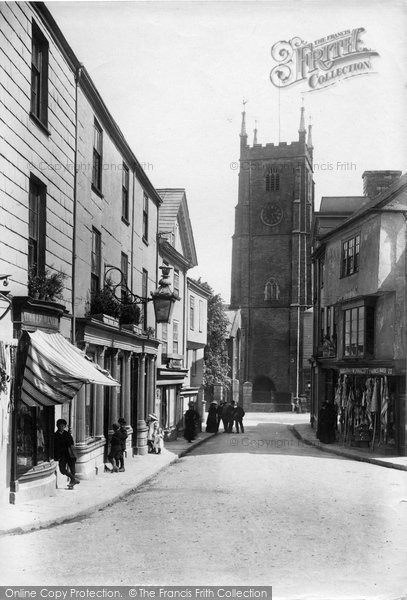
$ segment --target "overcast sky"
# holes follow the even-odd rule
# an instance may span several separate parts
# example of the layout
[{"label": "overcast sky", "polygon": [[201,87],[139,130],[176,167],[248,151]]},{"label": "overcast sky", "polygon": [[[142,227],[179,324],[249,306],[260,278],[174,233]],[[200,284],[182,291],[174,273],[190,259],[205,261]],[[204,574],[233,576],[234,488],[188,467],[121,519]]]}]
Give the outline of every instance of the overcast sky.
[{"label": "overcast sky", "polygon": [[[325,2],[287,0],[263,2],[46,2],[49,8],[76,55],[85,65],[113,116],[156,187],[184,187],[186,191],[200,266],[189,272],[192,277],[202,276],[228,303],[230,297],[231,239],[234,227],[234,208],[237,202],[238,172],[233,164],[239,159],[239,136],[243,98],[247,99],[247,124],[250,145],[256,119],[259,143],[297,140],[301,100],[303,95],[307,119],[312,114],[317,208],[322,195],[362,195],[362,171],[376,169],[406,169],[406,3],[401,1]],[[276,64],[269,52],[274,43],[296,37],[312,42],[341,31],[360,27],[366,30],[362,37],[365,46],[380,54],[371,59],[373,74],[345,79],[326,89],[311,92],[306,81],[280,90],[270,83],[270,71]]]}]

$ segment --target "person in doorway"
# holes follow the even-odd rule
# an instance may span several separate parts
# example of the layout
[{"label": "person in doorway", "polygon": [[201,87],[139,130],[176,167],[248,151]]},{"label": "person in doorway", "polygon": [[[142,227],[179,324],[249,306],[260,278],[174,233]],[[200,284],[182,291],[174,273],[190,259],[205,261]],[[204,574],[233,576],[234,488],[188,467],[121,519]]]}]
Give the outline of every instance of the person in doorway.
[{"label": "person in doorway", "polygon": [[149,414],[148,417],[147,422],[148,430],[147,435],[147,439],[148,453],[153,453],[154,451],[154,426],[157,421],[158,424],[158,419],[156,415],[154,414]]},{"label": "person in doorway", "polygon": [[58,419],[56,423],[57,429],[54,436],[54,459],[59,461],[59,469],[62,474],[67,476],[69,480],[68,488],[72,489],[75,484],[79,484],[80,480],[76,476],[76,458],[73,450],[74,442],[72,436],[66,428],[68,422],[64,419]]},{"label": "person in doorway", "polygon": [[108,459],[112,465],[112,470],[109,472],[114,473],[119,471],[119,467],[116,465],[120,464],[122,457],[122,442],[120,432],[120,428],[118,424],[114,423],[112,426],[113,433],[112,434],[110,444],[110,451],[108,455]]},{"label": "person in doorway", "polygon": [[208,415],[206,423],[206,432],[211,433],[217,433],[218,431],[218,423],[217,406],[217,402],[213,400],[210,404],[208,411]]},{"label": "person in doorway", "polygon": [[119,460],[119,472],[123,472],[125,471],[124,462],[124,458],[126,450],[126,442],[128,435],[126,427],[126,423],[125,419],[122,417],[118,419],[119,427],[119,434],[121,441],[121,456]]},{"label": "person in doorway", "polygon": [[318,415],[318,423],[316,436],[321,442],[327,444],[336,442],[337,416],[337,411],[334,402],[330,401],[325,401],[322,405]]},{"label": "person in doorway", "polygon": [[239,433],[239,427],[242,434],[243,432],[244,434],[243,417],[245,416],[245,412],[243,408],[240,404],[237,404],[236,408],[235,409],[234,418],[236,430],[237,433]]},{"label": "person in doorway", "polygon": [[198,412],[194,409],[194,404],[191,400],[188,405],[189,407],[184,416],[185,421],[184,432],[184,437],[189,444],[195,439],[199,428],[200,422],[200,416]]}]

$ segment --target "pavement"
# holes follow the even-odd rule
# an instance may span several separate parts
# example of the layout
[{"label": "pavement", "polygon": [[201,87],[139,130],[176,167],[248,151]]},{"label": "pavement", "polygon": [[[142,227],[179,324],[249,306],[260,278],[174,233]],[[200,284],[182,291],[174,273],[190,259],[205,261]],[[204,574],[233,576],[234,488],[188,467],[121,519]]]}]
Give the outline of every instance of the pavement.
[{"label": "pavement", "polygon": [[380,447],[376,447],[373,453],[369,448],[354,448],[339,442],[328,444],[321,443],[316,437],[316,429],[311,427],[310,423],[296,423],[289,426],[289,428],[297,438],[304,443],[318,448],[323,451],[354,460],[359,461],[366,462],[380,466],[390,468],[407,471],[407,456],[389,455],[388,451],[384,452]]},{"label": "pavement", "polygon": [[[125,497],[152,478],[159,472],[182,457],[214,435],[201,432],[190,445],[183,438],[167,443],[161,455],[136,456],[126,460],[126,471],[121,473],[102,473],[90,480],[83,480],[71,490],[65,488],[57,489],[55,495],[16,505],[1,506],[0,536],[18,534],[49,527],[81,519],[116,502]],[[351,459],[370,463],[380,466],[407,471],[407,457],[391,456],[381,453],[379,448],[373,455],[369,450],[345,447],[339,443],[326,445],[316,439],[314,430],[309,423],[309,414],[275,413],[251,413],[246,415],[244,422],[248,425],[276,422],[285,424],[296,437],[306,444],[317,447],[323,451]]]},{"label": "pavement", "polygon": [[183,437],[168,443],[160,455],[150,454],[125,459],[125,472],[117,473],[101,473],[96,477],[90,480],[83,480],[72,489],[63,488],[57,489],[55,495],[19,504],[2,506],[0,522],[0,536],[25,533],[81,519],[92,513],[104,508],[127,496],[162,470],[204,442],[215,434],[200,433],[194,441],[189,444]]}]

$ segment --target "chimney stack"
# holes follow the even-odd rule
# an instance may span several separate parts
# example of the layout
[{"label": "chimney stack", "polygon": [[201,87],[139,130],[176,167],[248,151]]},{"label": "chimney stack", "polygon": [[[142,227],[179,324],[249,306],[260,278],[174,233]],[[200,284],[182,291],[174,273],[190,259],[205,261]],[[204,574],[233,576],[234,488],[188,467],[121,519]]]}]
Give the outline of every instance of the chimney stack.
[{"label": "chimney stack", "polygon": [[363,194],[371,199],[373,199],[384,190],[388,188],[399,180],[401,175],[401,171],[382,170],[384,171],[365,171],[362,176],[363,184]]}]

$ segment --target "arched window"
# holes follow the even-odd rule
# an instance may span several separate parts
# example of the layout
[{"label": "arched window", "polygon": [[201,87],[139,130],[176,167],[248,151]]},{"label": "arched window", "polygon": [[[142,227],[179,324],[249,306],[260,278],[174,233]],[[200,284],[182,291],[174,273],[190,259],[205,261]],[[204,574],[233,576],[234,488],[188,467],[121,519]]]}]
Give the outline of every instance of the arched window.
[{"label": "arched window", "polygon": [[269,278],[265,285],[264,292],[264,298],[266,301],[271,300],[278,300],[280,296],[280,291],[279,286],[275,279],[273,278]]},{"label": "arched window", "polygon": [[266,191],[279,191],[280,187],[280,177],[279,173],[277,173],[275,169],[272,169],[267,173],[266,178]]}]

